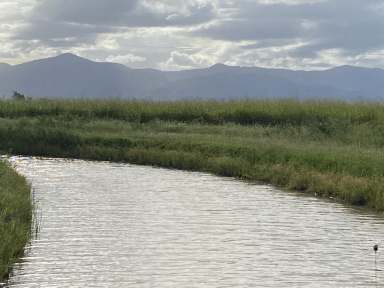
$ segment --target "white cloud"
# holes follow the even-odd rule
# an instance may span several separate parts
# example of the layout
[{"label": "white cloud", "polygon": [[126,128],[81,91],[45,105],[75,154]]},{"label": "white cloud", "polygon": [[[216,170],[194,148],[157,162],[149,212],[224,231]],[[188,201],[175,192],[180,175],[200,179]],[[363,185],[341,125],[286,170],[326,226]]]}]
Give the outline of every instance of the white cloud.
[{"label": "white cloud", "polygon": [[161,66],[162,70],[179,70],[190,69],[198,67],[205,67],[213,64],[212,60],[211,59],[208,55],[199,53],[190,54],[177,51],[172,51],[170,57],[166,62],[162,63],[161,62]]},{"label": "white cloud", "polygon": [[219,62],[233,65],[296,68],[322,68],[344,64],[384,67],[384,6],[382,0],[204,0],[47,0],[0,0],[0,62],[16,63],[54,55],[65,52],[71,52],[95,60],[119,62],[135,68],[147,67],[174,70],[209,66]]},{"label": "white cloud", "polygon": [[130,65],[129,64],[138,62],[142,62],[146,61],[146,58],[141,56],[134,55],[129,53],[130,54],[120,55],[114,55],[108,56],[105,60],[109,62],[112,62],[126,64]]}]

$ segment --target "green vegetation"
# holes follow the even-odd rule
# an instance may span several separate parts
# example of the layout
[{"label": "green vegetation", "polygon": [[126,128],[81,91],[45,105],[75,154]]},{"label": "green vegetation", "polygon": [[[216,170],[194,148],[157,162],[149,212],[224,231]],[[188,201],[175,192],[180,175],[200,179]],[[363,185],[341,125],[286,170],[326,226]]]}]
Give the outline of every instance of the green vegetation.
[{"label": "green vegetation", "polygon": [[207,172],[249,180],[267,182],[285,188],[337,199],[345,203],[369,207],[379,211],[384,211],[384,106],[379,104],[353,104],[334,102],[258,101],[226,102],[163,102],[159,103],[131,101],[42,101],[0,101],[0,150],[4,153],[117,161]]},{"label": "green vegetation", "polygon": [[13,171],[13,169],[0,160],[0,282],[7,277],[14,262],[22,255],[25,244],[29,241],[31,234],[32,204],[30,190],[29,186],[24,178]]}]

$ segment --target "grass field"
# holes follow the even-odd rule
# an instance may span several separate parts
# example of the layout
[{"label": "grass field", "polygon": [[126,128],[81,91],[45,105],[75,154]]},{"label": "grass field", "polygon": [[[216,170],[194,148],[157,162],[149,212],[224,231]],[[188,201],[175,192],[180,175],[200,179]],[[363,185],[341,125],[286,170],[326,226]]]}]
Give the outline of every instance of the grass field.
[{"label": "grass field", "polygon": [[0,101],[0,149],[2,153],[117,161],[209,172],[219,175],[269,183],[285,188],[337,199],[342,202],[368,207],[380,211],[384,211],[384,106],[379,104],[324,102],[267,101],[217,102],[177,102],[69,101],[42,101]]},{"label": "grass field", "polygon": [[13,264],[17,259],[23,253],[24,247],[30,238],[31,232],[32,204],[30,188],[25,179],[12,170],[13,169],[3,162],[0,161],[0,283],[7,277]]}]

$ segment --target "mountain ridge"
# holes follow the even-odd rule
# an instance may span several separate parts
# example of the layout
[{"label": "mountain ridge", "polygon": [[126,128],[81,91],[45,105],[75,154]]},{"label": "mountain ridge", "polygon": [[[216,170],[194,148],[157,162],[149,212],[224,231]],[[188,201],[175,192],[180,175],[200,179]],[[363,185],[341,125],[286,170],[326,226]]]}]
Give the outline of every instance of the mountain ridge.
[{"label": "mountain ridge", "polygon": [[373,68],[345,65],[323,70],[314,70],[310,71],[302,70],[276,69],[257,67],[230,66],[220,63],[204,68],[176,71],[164,71],[153,69],[135,69],[121,64],[109,62],[97,62],[68,53],[56,56],[32,61],[16,65],[0,64],[0,96],[9,97],[15,90],[34,98],[107,98],[163,100],[208,99],[222,100],[237,99],[293,98],[302,100],[309,99],[330,99],[351,101],[355,100],[370,101],[379,101],[384,99],[384,70],[380,68]]}]

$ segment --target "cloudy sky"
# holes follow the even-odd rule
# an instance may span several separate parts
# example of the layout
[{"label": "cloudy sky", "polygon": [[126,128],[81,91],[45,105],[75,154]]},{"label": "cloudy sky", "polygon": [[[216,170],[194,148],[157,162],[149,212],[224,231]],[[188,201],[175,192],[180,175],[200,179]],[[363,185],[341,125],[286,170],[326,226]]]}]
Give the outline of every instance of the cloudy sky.
[{"label": "cloudy sky", "polygon": [[125,64],[131,67],[147,67],[165,70],[176,70],[208,66],[218,63],[245,66],[280,67],[295,69],[321,69],[345,64],[384,68],[384,0],[378,0],[0,0],[0,62],[14,64],[67,52],[71,52],[98,61],[110,61]]}]

